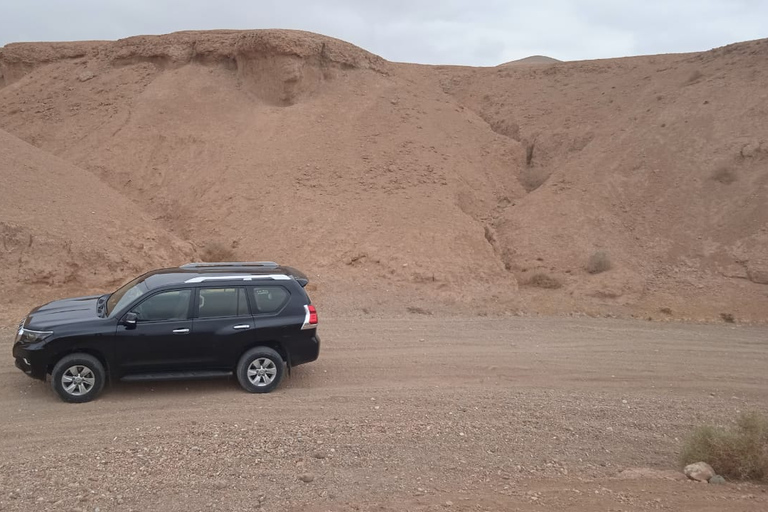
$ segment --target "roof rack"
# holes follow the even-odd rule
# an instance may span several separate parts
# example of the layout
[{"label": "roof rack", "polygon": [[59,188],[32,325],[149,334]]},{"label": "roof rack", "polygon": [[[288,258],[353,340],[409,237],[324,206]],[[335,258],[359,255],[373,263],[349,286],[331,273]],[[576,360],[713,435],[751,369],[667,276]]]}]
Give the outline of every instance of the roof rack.
[{"label": "roof rack", "polygon": [[184,281],[186,283],[200,283],[208,281],[233,281],[238,280],[247,281],[267,279],[276,280],[289,280],[293,277],[283,274],[265,274],[263,275],[229,275],[219,276],[215,275],[213,276],[207,275],[195,277]]},{"label": "roof rack", "polygon": [[275,268],[279,266],[276,262],[268,261],[258,261],[256,262],[204,262],[190,263],[180,266],[180,268],[187,269],[209,268],[220,267],[264,267]]}]

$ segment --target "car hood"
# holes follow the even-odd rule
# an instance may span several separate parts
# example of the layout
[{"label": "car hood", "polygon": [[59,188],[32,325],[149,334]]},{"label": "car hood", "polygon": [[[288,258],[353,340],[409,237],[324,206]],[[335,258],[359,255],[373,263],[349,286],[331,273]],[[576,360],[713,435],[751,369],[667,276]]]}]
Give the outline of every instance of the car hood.
[{"label": "car hood", "polygon": [[34,330],[44,330],[63,325],[89,320],[93,320],[98,318],[97,309],[97,305],[100,295],[95,295],[57,300],[33,309],[29,314],[25,323],[26,328]]}]

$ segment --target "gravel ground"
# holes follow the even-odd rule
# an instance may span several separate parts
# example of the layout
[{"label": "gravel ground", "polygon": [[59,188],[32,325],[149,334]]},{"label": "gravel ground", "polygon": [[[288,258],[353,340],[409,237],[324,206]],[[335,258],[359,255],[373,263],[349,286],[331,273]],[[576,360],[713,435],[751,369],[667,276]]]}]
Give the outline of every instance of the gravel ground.
[{"label": "gravel ground", "polygon": [[[321,328],[323,348],[319,362],[297,368],[276,392],[262,396],[244,394],[233,380],[119,385],[109,389],[94,403],[75,405],[61,403],[47,384],[24,377],[8,355],[0,361],[0,510],[318,510],[542,510],[566,507],[573,510],[767,510],[766,486],[735,484],[716,486],[664,479],[665,473],[650,471],[638,479],[619,478],[626,468],[675,469],[681,439],[692,426],[705,422],[725,424],[741,410],[768,410],[768,329],[755,327],[687,325],[588,319],[495,319],[416,317],[393,322],[382,319],[324,319]],[[13,330],[0,329],[8,351]]]}]

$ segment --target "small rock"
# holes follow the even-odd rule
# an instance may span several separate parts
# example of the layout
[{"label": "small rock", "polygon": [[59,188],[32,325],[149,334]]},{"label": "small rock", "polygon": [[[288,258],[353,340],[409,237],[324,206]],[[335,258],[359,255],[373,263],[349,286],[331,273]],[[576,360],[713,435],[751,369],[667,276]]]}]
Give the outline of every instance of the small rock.
[{"label": "small rock", "polygon": [[684,469],[684,474],[690,479],[701,482],[708,482],[715,474],[713,468],[708,464],[704,462],[698,462],[696,463],[687,465]]},{"label": "small rock", "polygon": [[313,481],[316,477],[311,473],[305,473],[300,475],[299,476],[299,480],[300,480],[305,483],[309,483]]},{"label": "small rock", "polygon": [[757,141],[752,141],[742,147],[740,153],[743,158],[752,158],[756,156],[760,152],[761,148],[761,144]]},{"label": "small rock", "polygon": [[92,79],[96,76],[93,72],[86,70],[81,73],[78,77],[79,82],[84,82]]},{"label": "small rock", "polygon": [[326,458],[326,454],[322,452],[315,452],[313,456],[316,459],[324,459]]},{"label": "small rock", "polygon": [[212,487],[216,488],[214,489],[222,490],[228,487],[227,481],[223,479],[216,479],[211,482]]},{"label": "small rock", "polygon": [[719,475],[715,475],[710,478],[709,481],[710,484],[722,485],[726,484],[726,482],[725,478]]},{"label": "small rock", "polygon": [[759,284],[768,284],[768,268],[760,267],[762,268],[747,267],[747,275],[748,279],[754,283]]},{"label": "small rock", "polygon": [[445,502],[445,506],[447,507],[451,507],[453,504],[453,502],[449,500]]}]

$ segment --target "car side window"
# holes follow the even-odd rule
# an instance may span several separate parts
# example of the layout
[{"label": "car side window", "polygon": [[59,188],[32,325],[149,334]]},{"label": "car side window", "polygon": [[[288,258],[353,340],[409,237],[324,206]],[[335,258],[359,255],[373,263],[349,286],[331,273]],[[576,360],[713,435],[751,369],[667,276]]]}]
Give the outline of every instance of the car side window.
[{"label": "car side window", "polygon": [[192,291],[190,289],[161,292],[144,301],[132,310],[138,316],[138,320],[145,321],[184,320],[188,318],[189,305]]},{"label": "car side window", "polygon": [[266,286],[258,287],[251,288],[252,297],[256,309],[255,313],[274,313],[280,310],[287,303],[290,293],[284,288],[280,286]]},{"label": "car side window", "polygon": [[250,315],[247,302],[246,293],[244,288],[201,288],[198,292],[198,318],[206,318]]}]

